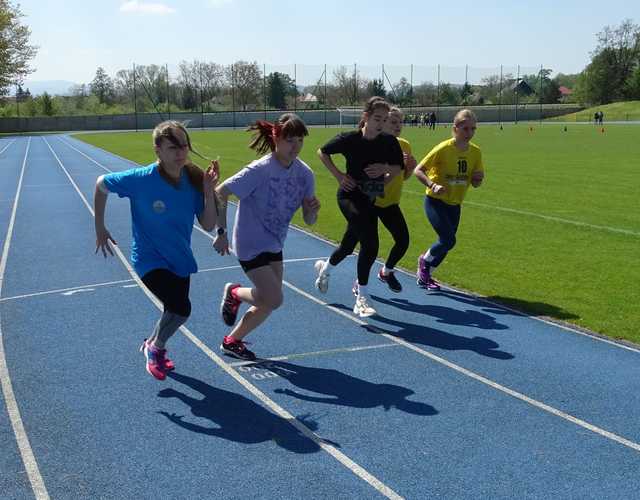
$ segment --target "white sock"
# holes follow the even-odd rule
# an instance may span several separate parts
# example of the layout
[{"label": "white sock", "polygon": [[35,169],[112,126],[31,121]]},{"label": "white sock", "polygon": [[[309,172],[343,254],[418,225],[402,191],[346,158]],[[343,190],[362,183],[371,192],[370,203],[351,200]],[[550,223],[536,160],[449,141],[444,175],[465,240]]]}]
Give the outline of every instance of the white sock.
[{"label": "white sock", "polygon": [[367,286],[358,284],[358,297],[362,297],[367,295]]},{"label": "white sock", "polygon": [[385,275],[385,276],[394,271],[393,268],[390,269],[385,266],[387,265],[385,265],[382,270],[382,274]]},{"label": "white sock", "polygon": [[424,260],[429,263],[430,261],[431,263],[434,259],[430,252],[430,250],[428,250],[424,255]]},{"label": "white sock", "polygon": [[331,270],[336,266],[331,265],[329,259],[328,259],[323,263],[322,273],[326,274],[330,274]]}]

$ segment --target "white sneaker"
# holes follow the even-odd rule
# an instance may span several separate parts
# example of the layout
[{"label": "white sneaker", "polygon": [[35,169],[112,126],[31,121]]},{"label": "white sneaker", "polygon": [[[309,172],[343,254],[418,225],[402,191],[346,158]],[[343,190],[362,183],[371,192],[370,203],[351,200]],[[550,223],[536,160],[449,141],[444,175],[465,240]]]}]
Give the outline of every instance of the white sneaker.
[{"label": "white sneaker", "polygon": [[354,314],[356,314],[362,318],[367,317],[373,316],[377,313],[375,309],[368,304],[366,296],[361,295],[356,298],[356,302],[353,309]]},{"label": "white sneaker", "polygon": [[315,286],[321,293],[325,293],[328,291],[329,281],[329,274],[323,271],[325,265],[325,261],[321,260],[317,260],[314,265],[314,267],[317,273],[317,277],[315,281]]}]

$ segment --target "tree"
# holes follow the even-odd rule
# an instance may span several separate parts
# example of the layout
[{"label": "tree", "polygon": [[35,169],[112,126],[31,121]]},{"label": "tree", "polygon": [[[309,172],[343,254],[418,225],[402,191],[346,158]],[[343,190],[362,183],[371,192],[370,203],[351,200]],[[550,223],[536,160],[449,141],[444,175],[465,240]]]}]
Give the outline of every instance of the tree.
[{"label": "tree", "polygon": [[10,86],[15,83],[21,83],[25,76],[34,71],[29,66],[29,61],[34,58],[37,52],[37,47],[29,44],[30,29],[26,26],[20,24],[20,19],[23,15],[18,6],[7,0],[0,0],[0,96],[7,95]]},{"label": "tree", "polygon": [[368,96],[372,97],[373,96],[378,96],[384,98],[386,97],[386,90],[382,79],[375,79],[367,83],[366,91]]},{"label": "tree", "polygon": [[289,75],[277,72],[273,72],[267,76],[266,80],[267,94],[267,101],[269,106],[276,109],[285,109],[287,106],[286,101],[286,97],[291,95],[295,97],[296,93],[296,88],[294,82]]},{"label": "tree", "polygon": [[359,95],[363,92],[365,84],[364,80],[360,76],[356,68],[352,73],[346,66],[340,66],[333,71],[333,86],[337,94],[336,98],[338,105],[348,104],[352,106],[357,104],[359,100]]},{"label": "tree", "polygon": [[390,96],[395,103],[399,105],[405,105],[410,104],[413,96],[413,90],[411,85],[406,77],[401,77],[399,81],[396,85],[393,85],[393,91]]},{"label": "tree", "polygon": [[234,90],[235,94],[235,99],[244,112],[249,107],[257,108],[259,94],[262,77],[260,70],[256,62],[250,63],[243,61],[238,61],[227,68],[227,78]]},{"label": "tree", "polygon": [[108,75],[102,67],[99,67],[93,80],[90,84],[91,93],[96,96],[101,104],[111,104],[115,96],[115,91],[113,81]]},{"label": "tree", "polygon": [[52,116],[55,114],[53,101],[51,97],[47,92],[43,92],[43,93],[38,99],[39,103],[42,113],[46,116]]},{"label": "tree", "polygon": [[634,71],[640,64],[640,26],[634,24],[628,18],[617,27],[606,26],[601,32],[597,34],[598,44],[592,55],[592,59],[590,63],[581,74],[578,80],[577,90],[579,97],[582,102],[593,104],[605,104],[628,97],[629,86],[627,82],[633,78]]}]

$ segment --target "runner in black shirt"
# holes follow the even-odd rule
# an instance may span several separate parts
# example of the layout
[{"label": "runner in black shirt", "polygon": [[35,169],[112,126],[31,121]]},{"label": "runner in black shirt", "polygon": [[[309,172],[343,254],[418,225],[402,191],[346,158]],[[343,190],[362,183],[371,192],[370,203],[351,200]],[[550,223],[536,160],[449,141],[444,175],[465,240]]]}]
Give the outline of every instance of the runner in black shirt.
[{"label": "runner in black shirt", "polygon": [[[323,294],[328,290],[328,280],[331,269],[353,252],[356,244],[361,243],[357,266],[358,276],[358,293],[353,312],[362,317],[371,316],[377,312],[368,305],[366,294],[370,270],[377,256],[379,245],[376,212],[374,208],[375,197],[384,196],[384,185],[401,172],[403,164],[403,154],[398,142],[394,136],[381,132],[389,112],[390,105],[380,97],[372,97],[366,104],[358,130],[339,134],[317,151],[320,159],[340,184],[337,194],[339,208],[347,221],[347,228],[340,244],[327,261],[316,261],[315,268],[317,273],[316,286]],[[335,154],[342,154],[346,161],[346,173],[339,170],[330,157]]]}]

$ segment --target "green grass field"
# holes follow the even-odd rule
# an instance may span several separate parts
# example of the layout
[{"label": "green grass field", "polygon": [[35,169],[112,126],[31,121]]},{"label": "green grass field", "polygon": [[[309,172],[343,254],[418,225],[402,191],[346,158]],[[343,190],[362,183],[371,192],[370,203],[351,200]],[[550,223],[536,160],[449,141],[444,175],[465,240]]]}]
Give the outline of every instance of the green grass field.
[{"label": "green grass field", "polygon": [[[510,125],[501,130],[495,126],[480,126],[474,141],[482,148],[487,174],[484,185],[478,190],[470,189],[464,204],[457,245],[438,270],[437,277],[450,285],[469,290],[534,315],[559,319],[611,337],[640,343],[640,189],[637,184],[640,172],[640,143],[637,139],[640,127],[607,125],[604,134],[597,128],[583,125],[567,126],[545,123],[541,125]],[[340,240],[345,224],[335,202],[336,182],[318,161],[314,151],[337,133],[337,129],[312,128],[301,156],[316,172],[317,194],[323,205],[319,219],[313,230],[333,241]],[[191,133],[194,146],[209,157],[220,155],[223,178],[231,175],[256,157],[247,147],[249,135],[241,131],[195,131]],[[414,272],[417,257],[436,238],[423,213],[423,189],[412,177],[405,184],[402,206],[411,231],[411,246],[400,266]],[[80,139],[146,165],[154,160],[150,132],[135,133],[79,134]],[[410,141],[418,161],[434,144],[450,136],[449,128],[441,127],[430,132],[423,128],[405,128],[403,136]],[[387,254],[391,241],[381,225],[381,257]],[[293,222],[303,225],[299,214]]]}]

